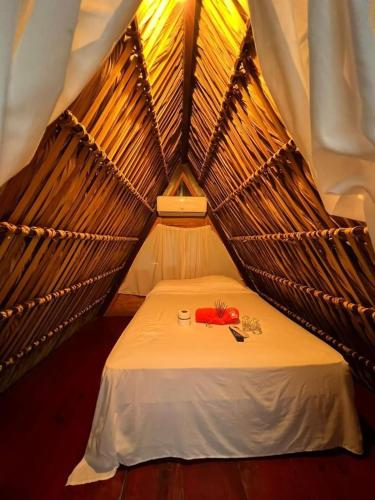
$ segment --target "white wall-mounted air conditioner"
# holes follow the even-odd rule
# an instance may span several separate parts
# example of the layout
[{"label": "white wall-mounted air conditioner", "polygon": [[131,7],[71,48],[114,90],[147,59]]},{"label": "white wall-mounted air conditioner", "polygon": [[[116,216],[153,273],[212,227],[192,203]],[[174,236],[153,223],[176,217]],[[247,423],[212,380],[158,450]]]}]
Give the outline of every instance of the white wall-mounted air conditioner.
[{"label": "white wall-mounted air conditioner", "polygon": [[206,215],[207,209],[207,201],[206,197],[184,196],[157,196],[157,209],[159,216],[186,217],[202,217]]}]

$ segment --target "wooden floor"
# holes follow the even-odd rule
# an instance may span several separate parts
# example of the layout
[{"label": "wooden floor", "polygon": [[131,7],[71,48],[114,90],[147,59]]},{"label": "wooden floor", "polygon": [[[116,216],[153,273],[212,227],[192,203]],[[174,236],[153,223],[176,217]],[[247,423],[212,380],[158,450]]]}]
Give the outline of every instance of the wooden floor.
[{"label": "wooden floor", "polygon": [[144,302],[145,297],[135,295],[123,294],[116,294],[110,304],[106,311],[105,316],[111,317],[114,316],[133,316]]},{"label": "wooden floor", "polygon": [[182,462],[177,460],[168,460],[120,469],[112,480],[75,487],[64,487],[67,477],[84,452],[89,432],[99,385],[102,366],[112,346],[127,323],[127,318],[101,318],[87,326],[0,397],[0,500],[112,499],[143,500],[298,500],[368,499],[372,497],[375,468],[375,409],[374,396],[359,388],[357,392],[358,406],[364,421],[367,451],[365,456],[360,458],[341,451],[327,453],[255,459]]}]

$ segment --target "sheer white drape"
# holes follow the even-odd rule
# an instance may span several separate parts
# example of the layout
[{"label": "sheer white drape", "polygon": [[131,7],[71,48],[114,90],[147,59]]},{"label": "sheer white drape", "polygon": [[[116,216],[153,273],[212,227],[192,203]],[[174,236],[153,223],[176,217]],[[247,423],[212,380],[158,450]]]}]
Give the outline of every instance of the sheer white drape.
[{"label": "sheer white drape", "polygon": [[279,110],[282,118],[300,150],[308,161],[319,191],[328,213],[367,221],[373,241],[375,241],[375,0],[249,0],[255,42],[263,75]]},{"label": "sheer white drape", "polygon": [[[263,74],[287,128],[308,161],[326,208],[331,213],[367,221],[374,242],[375,235],[375,0],[249,0],[255,40]],[[72,102],[92,76],[133,17],[140,0],[0,0],[0,186],[30,161],[47,125]]]},{"label": "sheer white drape", "polygon": [[93,75],[132,19],[140,0],[0,0],[0,186],[13,176],[30,161],[49,122],[56,118],[76,97]]},{"label": "sheer white drape", "polygon": [[242,281],[233,262],[224,245],[214,230],[209,226],[194,228],[179,228],[158,224],[148,236],[136,257],[124,281],[119,289],[119,293],[142,295],[147,295],[159,281],[167,279],[179,279],[196,278],[211,275],[222,275]]}]

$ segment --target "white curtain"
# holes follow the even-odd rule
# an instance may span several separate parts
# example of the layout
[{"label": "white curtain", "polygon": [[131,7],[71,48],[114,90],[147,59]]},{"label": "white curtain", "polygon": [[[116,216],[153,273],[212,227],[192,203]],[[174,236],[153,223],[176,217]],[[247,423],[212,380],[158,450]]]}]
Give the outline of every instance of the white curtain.
[{"label": "white curtain", "polygon": [[[330,213],[367,221],[371,236],[375,238],[375,0],[249,0],[255,39],[263,74],[287,128],[308,161],[324,203]],[[140,0],[0,0],[0,186],[30,161],[47,125],[74,100],[108,54],[133,17]]]},{"label": "white curtain", "polygon": [[134,15],[140,0],[0,0],[0,186],[26,165],[31,159],[49,122],[56,118],[77,96],[93,75],[127,27]]},{"label": "white curtain", "polygon": [[169,279],[181,279],[194,278],[212,275],[223,275],[241,281],[241,278],[228,252],[216,232],[208,225],[197,228],[179,228],[158,224],[148,236],[136,257],[124,281],[119,289],[119,293],[142,295],[147,295],[160,280]]},{"label": "white curtain", "polygon": [[372,237],[375,242],[375,0],[249,0],[250,10],[255,42],[263,75],[288,130],[308,162],[327,211],[332,214],[367,221]]}]

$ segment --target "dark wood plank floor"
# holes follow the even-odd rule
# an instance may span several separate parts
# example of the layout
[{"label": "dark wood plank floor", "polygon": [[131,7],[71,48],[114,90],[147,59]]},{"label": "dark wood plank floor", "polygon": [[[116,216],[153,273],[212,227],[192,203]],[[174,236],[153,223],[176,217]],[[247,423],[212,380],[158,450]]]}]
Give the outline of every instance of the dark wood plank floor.
[{"label": "dark wood plank floor", "polygon": [[298,500],[367,499],[372,497],[373,479],[375,472],[375,397],[362,388],[357,389],[358,408],[363,419],[367,449],[364,457],[357,457],[342,451],[256,459],[196,461],[163,460],[127,468],[120,468],[112,480],[75,487],[64,487],[68,475],[84,453],[89,432],[99,386],[101,370],[107,355],[128,321],[126,318],[101,318],[87,326],[0,397],[0,500],[7,500],[111,499],[134,500]]}]

